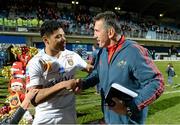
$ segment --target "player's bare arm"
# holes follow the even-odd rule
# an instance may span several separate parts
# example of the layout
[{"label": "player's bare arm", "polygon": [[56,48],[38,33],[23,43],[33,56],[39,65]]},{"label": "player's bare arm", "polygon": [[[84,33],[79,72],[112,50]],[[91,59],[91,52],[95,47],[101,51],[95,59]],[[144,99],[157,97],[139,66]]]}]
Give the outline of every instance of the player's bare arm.
[{"label": "player's bare arm", "polygon": [[54,95],[52,94],[55,94],[64,89],[69,89],[67,90],[75,89],[76,85],[76,83],[77,83],[75,79],[73,79],[69,80],[60,82],[53,86],[49,88],[43,88],[40,86],[35,86],[30,88],[38,88],[39,90],[39,91],[32,101],[32,104],[35,106],[45,101],[50,97]]}]

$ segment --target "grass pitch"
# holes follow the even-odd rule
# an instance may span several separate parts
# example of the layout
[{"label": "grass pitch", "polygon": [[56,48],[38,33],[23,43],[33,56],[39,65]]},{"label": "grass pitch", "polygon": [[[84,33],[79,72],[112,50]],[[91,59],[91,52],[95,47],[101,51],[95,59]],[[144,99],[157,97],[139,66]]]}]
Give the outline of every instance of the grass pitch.
[{"label": "grass pitch", "polygon": [[[155,63],[164,76],[166,86],[165,91],[162,96],[152,104],[149,107],[149,112],[148,117],[146,123],[149,124],[176,124],[180,123],[180,92],[179,94],[180,88],[180,61],[156,61]],[[81,95],[77,95],[77,100],[76,98],[78,116],[78,123],[88,123],[96,120],[102,118],[101,108],[100,105],[101,105],[100,96],[95,94],[95,90],[94,88],[90,88],[90,89],[84,91]],[[167,86],[167,76],[166,69],[169,62],[171,62],[174,66],[175,71],[177,76],[173,78],[174,82],[175,83],[171,86]],[[77,75],[77,77],[84,77],[88,74],[80,72]]]},{"label": "grass pitch", "polygon": [[[162,73],[164,77],[165,81],[166,87],[165,91],[162,96],[152,104],[149,107],[149,112],[147,120],[146,119],[146,124],[179,124],[180,122],[180,71],[180,61],[156,61],[155,63]],[[93,87],[84,91],[79,95],[76,96],[76,106],[78,118],[78,122],[79,124],[90,123],[97,120],[102,118],[103,116],[102,112],[101,111],[101,100],[99,95],[95,94],[95,88]],[[177,76],[173,78],[174,82],[175,83],[171,86],[167,86],[167,78],[166,69],[169,62],[172,62],[174,66],[175,71],[177,75]],[[3,99],[2,97],[8,94],[7,89],[7,82],[4,78],[0,77],[0,101],[4,101],[4,97]],[[82,78],[86,76],[87,74],[83,72],[78,72],[76,76],[78,78]]]}]

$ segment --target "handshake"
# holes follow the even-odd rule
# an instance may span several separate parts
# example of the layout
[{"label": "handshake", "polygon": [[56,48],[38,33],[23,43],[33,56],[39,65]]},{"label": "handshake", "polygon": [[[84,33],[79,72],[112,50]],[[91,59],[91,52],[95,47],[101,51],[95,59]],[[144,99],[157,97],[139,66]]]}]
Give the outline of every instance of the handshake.
[{"label": "handshake", "polygon": [[63,81],[63,84],[62,84],[64,88],[70,91],[72,91],[76,92],[80,91],[81,87],[81,83],[83,82],[79,79],[69,79],[71,80]]}]

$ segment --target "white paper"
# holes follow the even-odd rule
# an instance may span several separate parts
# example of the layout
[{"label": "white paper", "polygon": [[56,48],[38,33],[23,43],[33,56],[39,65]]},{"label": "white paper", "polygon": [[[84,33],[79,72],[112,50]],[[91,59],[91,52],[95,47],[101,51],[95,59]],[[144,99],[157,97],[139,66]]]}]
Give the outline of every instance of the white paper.
[{"label": "white paper", "polygon": [[118,90],[123,92],[124,93],[128,94],[129,96],[133,97],[133,98],[138,96],[138,94],[129,89],[126,88],[119,84],[115,83],[114,84],[113,82],[112,87]]}]

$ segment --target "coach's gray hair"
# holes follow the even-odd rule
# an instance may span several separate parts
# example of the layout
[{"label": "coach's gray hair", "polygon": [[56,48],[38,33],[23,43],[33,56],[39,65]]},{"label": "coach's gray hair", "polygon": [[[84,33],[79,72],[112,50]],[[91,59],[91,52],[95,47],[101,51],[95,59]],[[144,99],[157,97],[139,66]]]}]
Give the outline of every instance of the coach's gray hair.
[{"label": "coach's gray hair", "polygon": [[115,13],[111,11],[105,11],[105,12],[97,14],[94,18],[94,22],[95,22],[99,20],[104,20],[104,24],[105,26],[104,27],[108,29],[109,27],[113,27],[117,33],[121,33],[121,30],[120,25],[117,19],[117,17]]}]

